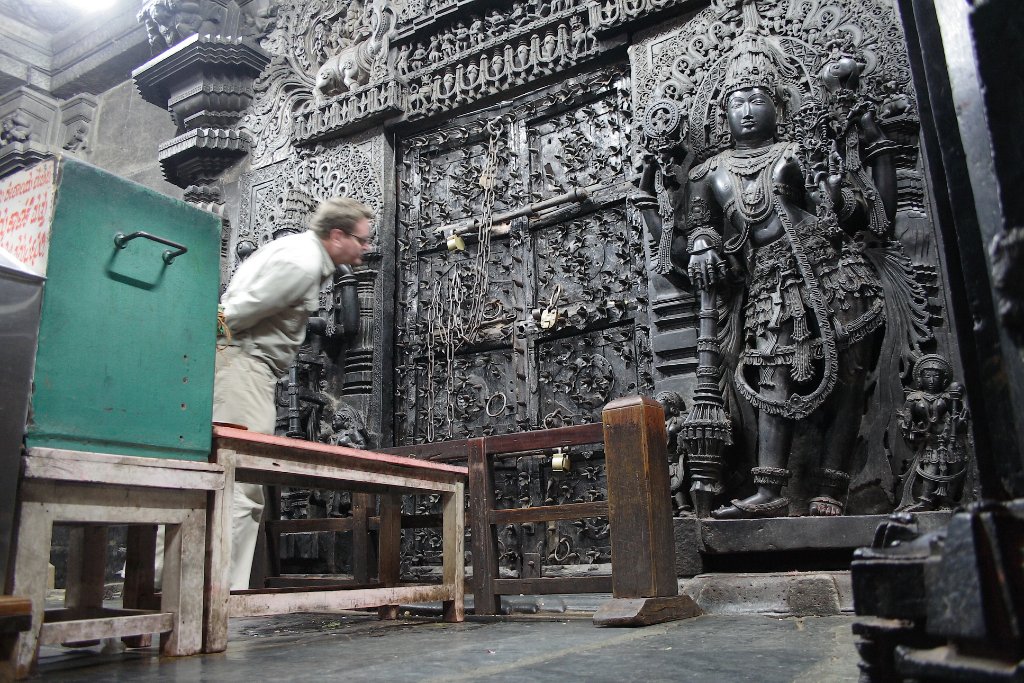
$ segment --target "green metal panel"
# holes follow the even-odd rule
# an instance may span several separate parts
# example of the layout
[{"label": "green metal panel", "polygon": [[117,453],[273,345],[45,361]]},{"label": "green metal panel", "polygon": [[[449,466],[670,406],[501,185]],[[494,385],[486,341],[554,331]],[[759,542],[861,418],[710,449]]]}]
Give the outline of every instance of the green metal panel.
[{"label": "green metal panel", "polygon": [[[59,165],[36,366],[31,420],[26,440],[30,447],[50,447],[165,458],[205,460],[210,450],[216,314],[219,283],[220,220],[215,216],[84,163],[64,158]],[[162,257],[168,246],[137,237],[120,248],[115,247],[114,234],[141,231],[185,245],[189,251],[166,265]]]}]

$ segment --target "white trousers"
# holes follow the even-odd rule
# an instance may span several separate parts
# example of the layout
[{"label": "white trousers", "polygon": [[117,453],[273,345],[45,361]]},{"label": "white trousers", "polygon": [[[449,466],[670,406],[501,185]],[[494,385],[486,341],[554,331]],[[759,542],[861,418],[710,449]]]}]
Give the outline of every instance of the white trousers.
[{"label": "white trousers", "polygon": [[[245,426],[252,432],[273,434],[276,420],[275,393],[277,378],[266,363],[253,357],[234,346],[217,346],[213,407],[213,421]],[[232,506],[232,545],[230,569],[230,589],[248,589],[254,553],[259,533],[259,523],[265,503],[263,486],[257,484],[235,483]],[[156,577],[159,582],[162,574],[164,531],[161,526],[157,538]]]}]

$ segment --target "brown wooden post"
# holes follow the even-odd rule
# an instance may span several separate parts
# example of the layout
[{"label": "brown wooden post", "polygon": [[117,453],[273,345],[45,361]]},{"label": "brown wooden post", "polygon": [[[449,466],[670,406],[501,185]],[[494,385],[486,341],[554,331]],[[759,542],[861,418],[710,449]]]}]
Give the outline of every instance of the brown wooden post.
[{"label": "brown wooden post", "polygon": [[[125,578],[122,596],[122,606],[127,609],[154,609],[155,583],[156,525],[134,525],[127,528]],[[152,643],[152,634],[128,636],[121,639],[128,647],[137,648],[149,647]]]},{"label": "brown wooden post", "polygon": [[[400,577],[401,506],[402,499],[401,494],[383,494],[379,496],[380,506],[379,510],[380,522],[378,537],[378,578],[381,585],[387,587],[392,587],[398,584]],[[399,605],[386,605],[379,608],[378,612],[380,619],[397,619]]]},{"label": "brown wooden post", "polygon": [[614,626],[644,625],[696,615],[700,611],[688,596],[679,596],[674,566],[674,548],[664,409],[657,401],[647,397],[634,396],[618,399],[608,404],[603,412],[605,451],[608,491],[609,520],[611,528],[613,600],[602,606],[594,616],[594,624]]},{"label": "brown wooden post", "polygon": [[367,584],[370,580],[369,511],[375,500],[373,494],[363,493],[352,493],[352,571],[354,581],[359,584]]},{"label": "brown wooden post", "polygon": [[497,533],[494,525],[490,523],[490,513],[495,503],[495,490],[493,472],[487,452],[485,438],[470,439],[468,464],[469,474],[469,512],[471,528],[471,544],[473,571],[474,614],[479,615],[494,615],[500,611],[501,603],[500,595],[495,594],[493,581],[499,577]]}]

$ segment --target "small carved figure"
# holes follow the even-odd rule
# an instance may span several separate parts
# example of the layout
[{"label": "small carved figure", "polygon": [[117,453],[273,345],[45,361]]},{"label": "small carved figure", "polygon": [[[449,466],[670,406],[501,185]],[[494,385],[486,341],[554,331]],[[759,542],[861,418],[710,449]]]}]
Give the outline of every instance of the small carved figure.
[{"label": "small carved figure", "polygon": [[323,430],[321,440],[332,445],[361,449],[365,449],[369,441],[369,435],[358,412],[352,406],[340,401],[331,418],[330,425],[330,430]]},{"label": "small carved figure", "polygon": [[346,48],[326,61],[320,68],[317,74],[314,94],[321,103],[327,97],[352,90],[368,82],[375,61],[378,55],[387,53],[388,37],[391,32],[393,23],[393,15],[390,9],[377,7],[371,18],[371,32],[370,36]]},{"label": "small carved figure", "polygon": [[665,391],[657,394],[656,399],[664,407],[666,418],[667,449],[669,460],[670,490],[677,512],[691,509],[684,484],[686,477],[686,460],[687,450],[683,431],[687,415],[684,399],[677,392]]},{"label": "small carved figure", "polygon": [[83,152],[86,148],[86,140],[88,132],[88,126],[84,123],[80,122],[69,130],[69,135],[63,146],[63,149],[76,152]]},{"label": "small carved figure", "polygon": [[480,16],[474,15],[468,30],[469,38],[473,46],[479,45],[487,39],[487,35],[484,28],[484,21]]},{"label": "small carved figure", "polygon": [[904,91],[895,80],[890,79],[881,84],[880,88],[883,98],[882,102],[879,106],[879,116],[882,120],[906,114],[911,108],[911,104],[909,96]]},{"label": "small carved figure", "polygon": [[458,21],[453,30],[454,35],[455,47],[458,52],[462,52],[468,49],[470,45],[469,34],[469,30],[463,21]]},{"label": "small carved figure", "polygon": [[454,34],[450,31],[444,31],[440,36],[440,51],[444,59],[448,59],[454,56],[457,52],[456,42]]},{"label": "small carved figure", "polygon": [[429,38],[426,49],[428,61],[433,64],[443,61],[444,57],[441,51],[441,45],[439,37],[440,36],[434,35]]},{"label": "small carved figure", "polygon": [[2,131],[0,131],[0,141],[5,144],[26,142],[31,138],[32,130],[30,123],[21,112],[15,112],[4,119],[2,125]]},{"label": "small carved figure", "polygon": [[145,25],[152,51],[158,53],[199,32],[212,32],[218,22],[217,17],[203,17],[199,3],[190,0],[150,0],[137,15],[137,20]]},{"label": "small carved figure", "polygon": [[958,501],[967,467],[966,449],[964,445],[970,417],[964,399],[964,388],[953,380],[952,368],[945,358],[937,354],[928,354],[918,359],[913,372],[913,388],[907,391],[903,409],[899,414],[899,422],[904,438],[915,452],[914,460],[906,476],[900,509],[912,512],[951,508]]},{"label": "small carved figure", "polygon": [[572,52],[574,57],[579,57],[587,51],[589,40],[589,34],[581,19],[577,16],[573,16],[570,21]]},{"label": "small carved figure", "polygon": [[417,42],[415,48],[409,58],[409,66],[410,72],[417,72],[423,68],[428,58],[428,53],[422,42]]},{"label": "small carved figure", "polygon": [[409,55],[410,49],[408,45],[404,45],[399,48],[396,58],[395,69],[398,76],[406,76],[409,72]]},{"label": "small carved figure", "polygon": [[495,8],[488,14],[486,19],[489,35],[493,36],[498,35],[505,27],[507,22],[503,14]]}]

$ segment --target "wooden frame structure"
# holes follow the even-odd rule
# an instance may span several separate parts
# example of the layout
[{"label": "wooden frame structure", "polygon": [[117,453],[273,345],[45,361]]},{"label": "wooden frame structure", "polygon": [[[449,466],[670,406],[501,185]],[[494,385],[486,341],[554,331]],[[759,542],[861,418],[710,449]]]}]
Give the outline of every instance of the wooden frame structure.
[{"label": "wooden frame structure", "polygon": [[[594,616],[598,625],[641,625],[696,615],[700,611],[688,596],[679,596],[674,567],[674,548],[663,406],[650,398],[635,396],[616,400],[606,405],[599,423],[512,434],[392,448],[382,451],[442,462],[466,461],[469,468],[469,510],[472,538],[474,610],[477,615],[495,615],[501,611],[501,595],[529,595],[613,592],[614,598]],[[497,525],[582,519],[607,515],[610,521],[613,555],[629,557],[629,562],[613,563],[612,576],[500,578],[498,571]],[[513,509],[496,508],[493,464],[498,460],[520,457],[525,453],[603,442],[608,478],[608,500]]]},{"label": "wooden frame structure", "polygon": [[[14,655],[16,678],[26,677],[35,665],[40,645],[118,637],[146,636],[161,633],[161,654],[174,656],[189,655],[202,651],[203,564],[207,527],[208,494],[220,495],[224,484],[224,470],[218,464],[38,448],[23,457],[11,592],[32,600],[32,627],[19,635]],[[163,579],[159,610],[111,609],[103,607],[104,576],[106,553],[94,551],[106,545],[107,525],[130,525],[125,602],[130,605],[132,585],[139,583],[139,574],[146,574],[152,586],[154,548],[150,542],[147,554],[137,545],[141,537],[153,538],[156,524],[166,525]],[[53,524],[72,525],[65,609],[45,610],[46,584]]]},{"label": "wooden frame structure", "polygon": [[[230,427],[214,426],[214,461],[225,469],[225,487],[214,495],[209,530],[204,651],[215,652],[226,649],[228,617],[378,607],[382,618],[396,618],[399,603],[442,601],[444,621],[457,622],[464,620],[464,519],[466,468],[396,456],[260,434]],[[228,571],[231,551],[231,503],[235,482],[327,488],[379,495],[378,581],[373,585],[356,587],[339,581],[330,586],[314,579],[309,586],[230,591]],[[401,495],[418,493],[441,494],[442,524],[443,579],[441,585],[401,585],[399,559],[401,528]]]}]

